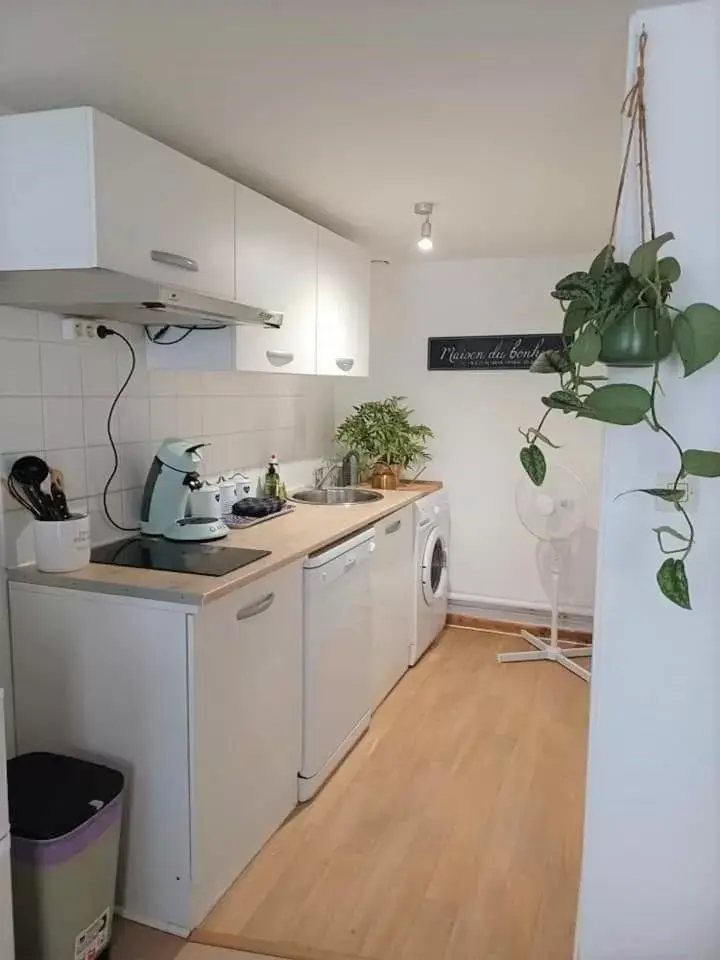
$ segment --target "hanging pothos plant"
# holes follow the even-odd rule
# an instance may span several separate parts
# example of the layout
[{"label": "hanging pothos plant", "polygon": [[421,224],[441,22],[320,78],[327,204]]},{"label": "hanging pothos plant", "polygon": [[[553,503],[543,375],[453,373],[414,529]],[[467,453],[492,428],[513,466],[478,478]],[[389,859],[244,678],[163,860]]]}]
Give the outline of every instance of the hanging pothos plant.
[{"label": "hanging pothos plant", "polygon": [[[661,499],[673,505],[683,522],[682,530],[667,524],[653,529],[664,558],[656,575],[659,588],[670,601],[687,609],[691,608],[686,566],[695,538],[695,528],[685,507],[682,481],[685,476],[720,477],[720,451],[686,449],[661,420],[657,408],[661,362],[675,349],[682,362],[685,378],[713,361],[720,353],[720,310],[706,303],[695,303],[680,310],[671,303],[673,285],[681,276],[681,266],[674,257],[657,257],[663,245],[674,238],[671,232],[656,237],[645,124],[644,85],[644,55],[647,38],[644,31],[640,39],[637,79],[626,99],[630,128],[609,245],[600,252],[587,272],[575,272],[560,280],[550,295],[563,304],[565,349],[543,353],[531,367],[532,372],[558,375],[559,387],[541,399],[546,408],[537,426],[521,431],[527,443],[520,452],[521,464],[534,484],[541,487],[548,467],[540,443],[555,447],[543,430],[552,411],[621,426],[643,425],[666,439],[678,456],[675,481],[666,488],[649,487],[631,491]],[[639,154],[641,219],[644,234],[645,205],[647,201],[651,238],[634,250],[627,263],[615,260],[612,243],[633,140],[636,134]],[[600,360],[609,366],[652,367],[648,388],[633,383],[605,382],[608,377],[589,375],[588,369]]]}]

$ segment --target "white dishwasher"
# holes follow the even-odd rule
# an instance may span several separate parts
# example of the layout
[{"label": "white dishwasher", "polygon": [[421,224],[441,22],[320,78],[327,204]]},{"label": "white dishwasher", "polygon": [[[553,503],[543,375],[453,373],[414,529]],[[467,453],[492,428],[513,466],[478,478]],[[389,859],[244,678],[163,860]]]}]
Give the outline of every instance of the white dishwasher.
[{"label": "white dishwasher", "polygon": [[307,559],[304,566],[303,680],[302,758],[298,781],[299,801],[310,799],[369,726],[373,695],[371,585],[371,562],[375,548],[375,535],[372,529],[347,539]]}]

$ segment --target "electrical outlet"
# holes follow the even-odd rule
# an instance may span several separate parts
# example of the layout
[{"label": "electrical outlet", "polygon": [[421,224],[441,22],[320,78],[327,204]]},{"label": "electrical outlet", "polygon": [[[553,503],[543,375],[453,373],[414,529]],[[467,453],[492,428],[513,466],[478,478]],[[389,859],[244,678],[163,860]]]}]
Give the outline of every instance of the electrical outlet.
[{"label": "electrical outlet", "polygon": [[63,339],[84,342],[90,342],[98,339],[97,333],[98,323],[92,320],[80,317],[70,317],[63,319],[62,325]]}]

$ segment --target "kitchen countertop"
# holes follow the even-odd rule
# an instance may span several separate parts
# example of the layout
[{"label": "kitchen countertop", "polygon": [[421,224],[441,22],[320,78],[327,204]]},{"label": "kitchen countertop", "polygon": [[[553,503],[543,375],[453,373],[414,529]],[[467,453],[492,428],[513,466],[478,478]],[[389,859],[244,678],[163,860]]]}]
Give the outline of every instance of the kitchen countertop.
[{"label": "kitchen countertop", "polygon": [[210,577],[200,575],[142,569],[93,563],[75,572],[64,574],[43,573],[31,565],[8,570],[8,580],[62,588],[180,603],[201,606],[220,598],[286,565],[371,525],[407,505],[442,488],[441,482],[421,481],[405,484],[397,491],[381,491],[384,499],[364,504],[322,506],[296,503],[294,512],[244,530],[232,530],[228,536],[218,543],[225,546],[271,550],[271,555],[222,577]]}]

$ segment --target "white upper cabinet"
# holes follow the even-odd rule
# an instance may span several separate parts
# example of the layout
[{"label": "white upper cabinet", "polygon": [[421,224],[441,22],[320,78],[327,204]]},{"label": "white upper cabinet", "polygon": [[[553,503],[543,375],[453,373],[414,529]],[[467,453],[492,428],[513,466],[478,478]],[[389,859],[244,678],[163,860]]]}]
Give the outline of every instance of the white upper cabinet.
[{"label": "white upper cabinet", "polygon": [[319,229],[317,339],[317,373],[327,375],[368,376],[369,330],[369,296],[370,274],[369,262],[362,248],[322,227]]},{"label": "white upper cabinet", "polygon": [[316,373],[316,325],[317,303],[318,237],[317,225],[244,186],[235,185],[235,275],[236,279],[235,298],[240,301],[285,314],[281,328],[242,327],[237,330],[236,345],[237,370],[312,374]]},{"label": "white upper cabinet", "polygon": [[226,177],[89,107],[5,116],[0,121],[0,181],[3,185],[0,207],[0,269],[9,270],[102,267],[228,299],[234,299],[234,183]]}]

